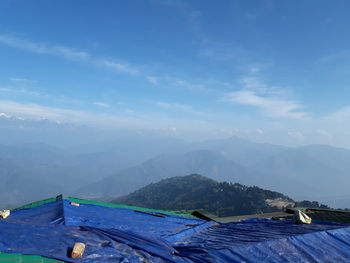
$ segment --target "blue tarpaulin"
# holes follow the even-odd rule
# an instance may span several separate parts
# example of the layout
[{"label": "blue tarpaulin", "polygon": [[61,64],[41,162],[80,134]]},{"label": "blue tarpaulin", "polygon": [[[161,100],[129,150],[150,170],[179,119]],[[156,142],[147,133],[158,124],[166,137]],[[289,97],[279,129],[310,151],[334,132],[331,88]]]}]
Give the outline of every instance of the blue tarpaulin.
[{"label": "blue tarpaulin", "polygon": [[[350,230],[349,225],[317,221],[309,225],[297,225],[286,219],[277,221],[265,219],[252,219],[240,222],[222,224],[156,212],[152,213],[145,213],[132,209],[107,207],[89,204],[71,205],[69,200],[58,200],[35,207],[20,209],[12,212],[9,218],[0,221],[0,252],[43,256],[69,262],[81,262],[86,263],[99,262],[103,263],[116,262],[248,262],[350,262]],[[75,242],[82,242],[87,245],[82,259],[70,259],[71,249]]]}]

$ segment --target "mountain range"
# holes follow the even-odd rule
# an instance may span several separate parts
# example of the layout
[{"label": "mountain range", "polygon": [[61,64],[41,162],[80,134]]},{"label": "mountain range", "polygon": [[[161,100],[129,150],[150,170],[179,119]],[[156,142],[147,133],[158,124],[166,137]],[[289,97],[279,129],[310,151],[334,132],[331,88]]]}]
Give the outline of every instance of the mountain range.
[{"label": "mountain range", "polygon": [[[104,138],[101,133],[82,134],[79,141],[79,133],[75,128],[44,120],[36,121],[27,121],[6,116],[0,116],[1,135],[0,140],[0,174],[2,182],[0,186],[0,206],[13,206],[61,193],[80,197],[109,199],[127,194],[149,184],[167,178],[195,173],[204,175],[212,179],[253,186],[254,185],[286,194],[296,200],[317,200],[335,207],[345,208],[350,206],[350,195],[347,188],[350,182],[350,150],[334,147],[327,145],[309,145],[295,148],[276,145],[256,143],[236,137],[225,139],[190,142],[153,133],[132,133],[120,132],[107,136],[105,140],[93,140],[94,136]],[[70,130],[73,135],[64,142],[63,137],[56,140],[46,140],[45,133],[57,126],[62,130]],[[26,137],[20,138],[20,128],[22,124],[22,134],[37,129],[41,133],[30,140]],[[36,143],[32,140],[46,142]],[[52,146],[46,141],[53,142]]]},{"label": "mountain range", "polygon": [[[204,150],[193,150],[185,153],[175,154],[162,154],[133,167],[124,170],[78,190],[77,194],[89,197],[101,197],[105,195],[110,196],[118,194],[123,195],[128,193],[148,184],[162,179],[194,173],[202,174],[212,179],[231,182],[237,182],[248,185],[254,185],[268,189],[282,192],[297,200],[306,199],[318,200],[330,204],[335,207],[348,207],[346,199],[350,201],[347,187],[350,180],[349,176],[350,150],[323,145],[312,145],[295,148],[290,148],[260,144],[254,144],[247,141],[246,148],[243,140],[233,137],[225,141],[220,139],[216,145],[212,142],[206,142],[202,145],[197,144],[193,149],[201,147],[209,147]],[[240,151],[243,156],[236,157]],[[342,203],[338,203],[336,199],[341,199]]]}]

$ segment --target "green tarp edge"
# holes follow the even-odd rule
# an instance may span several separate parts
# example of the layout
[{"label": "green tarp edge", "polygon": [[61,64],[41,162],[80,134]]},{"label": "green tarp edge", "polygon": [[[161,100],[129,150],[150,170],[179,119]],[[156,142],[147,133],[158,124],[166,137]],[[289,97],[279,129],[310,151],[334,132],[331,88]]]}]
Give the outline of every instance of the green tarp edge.
[{"label": "green tarp edge", "polygon": [[170,215],[174,215],[183,217],[192,218],[197,218],[189,213],[179,213],[171,211],[166,211],[162,210],[152,209],[140,207],[117,204],[108,203],[97,201],[81,199],[73,197],[65,197],[61,195],[60,195],[54,198],[45,199],[37,202],[31,203],[17,208],[13,210],[16,210],[30,208],[31,208],[43,205],[47,203],[54,202],[58,200],[63,200],[61,199],[67,200],[78,203],[85,204],[97,205],[106,207],[117,208],[123,208],[141,211],[146,212],[154,212],[166,214]]},{"label": "green tarp edge", "polygon": [[59,196],[56,196],[58,197],[46,199],[39,201],[27,204],[17,208],[13,209],[14,211],[17,210],[29,208],[32,208],[40,206],[45,204],[48,203],[54,202],[58,200],[59,198]]},{"label": "green tarp edge", "polygon": [[141,211],[146,212],[156,212],[171,215],[175,215],[184,217],[195,218],[197,218],[188,213],[178,213],[170,211],[168,211],[153,209],[145,208],[141,207],[131,206],[119,204],[106,203],[97,201],[80,199],[79,198],[78,198],[69,197],[64,199],[69,200],[69,201],[84,204],[89,204],[102,206],[114,208],[123,208]]},{"label": "green tarp edge", "polygon": [[64,263],[63,261],[42,257],[43,256],[31,255],[16,254],[8,253],[0,253],[0,263],[12,263],[10,262],[17,263]]}]

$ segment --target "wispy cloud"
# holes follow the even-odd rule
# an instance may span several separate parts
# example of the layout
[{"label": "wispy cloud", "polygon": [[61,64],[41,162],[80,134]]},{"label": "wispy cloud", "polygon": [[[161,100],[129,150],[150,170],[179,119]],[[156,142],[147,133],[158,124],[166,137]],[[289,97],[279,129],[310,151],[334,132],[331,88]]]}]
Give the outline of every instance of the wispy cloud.
[{"label": "wispy cloud", "polygon": [[340,127],[347,126],[348,123],[350,123],[350,106],[346,106],[324,117],[322,120],[323,121],[327,123],[331,123],[333,126],[333,124],[340,128]]},{"label": "wispy cloud", "polygon": [[316,60],[316,64],[324,63],[328,63],[337,61],[341,61],[348,62],[350,57],[350,50],[343,50],[323,56]]},{"label": "wispy cloud", "polygon": [[284,97],[287,92],[283,89],[276,87],[267,85],[261,82],[255,78],[246,78],[241,81],[243,85],[243,89],[233,92],[228,93],[224,98],[225,101],[228,101],[233,103],[255,107],[261,109],[264,114],[270,117],[277,118],[302,119],[308,116],[308,113],[301,110],[305,107],[305,106],[298,102]]},{"label": "wispy cloud", "polygon": [[5,93],[15,95],[22,95],[32,97],[47,97],[46,95],[39,92],[24,88],[19,88],[7,86],[0,86],[0,94],[3,93]]},{"label": "wispy cloud", "polygon": [[156,106],[162,108],[162,109],[171,111],[179,113],[184,113],[187,115],[206,116],[208,116],[209,115],[205,113],[194,109],[192,106],[175,103],[159,102],[155,102]]},{"label": "wispy cloud", "polygon": [[58,56],[71,61],[76,61],[88,63],[97,66],[102,66],[109,69],[119,73],[125,73],[131,75],[136,75],[140,72],[137,68],[126,64],[102,58],[96,57],[87,52],[68,47],[63,46],[59,45],[45,45],[47,44],[33,42],[28,40],[6,35],[0,35],[0,44],[6,45],[15,48],[38,54],[42,54],[53,55]]},{"label": "wispy cloud", "polygon": [[184,135],[192,133],[195,134],[197,139],[200,132],[204,134],[209,130],[217,129],[215,124],[197,119],[173,117],[169,117],[158,112],[140,112],[129,109],[126,109],[118,114],[114,114],[98,113],[84,110],[80,110],[67,108],[53,107],[32,103],[27,103],[5,100],[0,100],[0,113],[25,119],[30,120],[38,120],[45,119],[61,123],[66,123],[81,125],[86,125],[92,127],[97,127],[105,129],[129,129],[141,131],[142,130],[162,130],[176,127],[176,131],[178,131]]},{"label": "wispy cloud", "polygon": [[217,93],[218,91],[209,87],[206,85],[205,84],[187,80],[175,78],[168,76],[167,75],[164,79],[165,82],[169,85],[179,88],[183,88],[190,91],[198,93],[199,92],[204,93],[202,92],[209,93]]},{"label": "wispy cloud", "polygon": [[93,104],[99,107],[105,108],[109,108],[110,106],[107,104],[103,102],[94,102]]},{"label": "wispy cloud", "polygon": [[64,57],[71,60],[84,60],[89,58],[90,56],[89,54],[83,51],[79,51],[74,49],[62,46],[50,46],[40,43],[33,42],[28,40],[6,35],[0,35],[0,43],[11,47],[28,51],[34,53],[41,54],[45,54],[56,55]]},{"label": "wispy cloud", "polygon": [[32,84],[37,82],[35,80],[31,80],[26,78],[12,77],[8,78],[13,82],[15,83],[28,84]]},{"label": "wispy cloud", "polygon": [[239,104],[253,106],[262,109],[263,113],[270,117],[283,118],[291,118],[296,119],[305,118],[308,113],[299,111],[303,106],[297,102],[286,100],[280,98],[266,97],[261,96],[252,91],[239,91],[235,92],[229,93],[226,99],[231,102],[237,103]]},{"label": "wispy cloud", "polygon": [[146,76],[147,81],[151,83],[152,84],[156,84],[154,85],[158,84],[158,78],[153,76]]},{"label": "wispy cloud", "polygon": [[334,136],[332,134],[325,130],[319,129],[317,129],[316,132],[317,133],[328,138],[332,138]]},{"label": "wispy cloud", "polygon": [[189,112],[195,112],[192,106],[185,105],[181,104],[173,103],[160,102],[156,102],[156,104],[157,106],[162,108],[173,109]]},{"label": "wispy cloud", "polygon": [[135,75],[139,74],[139,70],[134,67],[130,66],[131,65],[119,63],[105,59],[95,59],[91,61],[97,65],[101,65],[105,67],[113,70],[120,73],[125,73],[131,75]]},{"label": "wispy cloud", "polygon": [[[70,61],[84,63],[94,66],[104,68],[119,73],[126,74],[130,76],[142,76],[145,80],[154,85],[159,84],[162,80],[166,85],[170,85],[175,87],[182,88],[196,92],[212,92],[216,90],[208,88],[206,85],[183,79],[179,79],[175,77],[167,75],[164,77],[158,76],[157,73],[149,73],[147,74],[141,70],[136,66],[121,62],[95,56],[86,51],[82,51],[74,48],[67,47],[60,45],[50,45],[42,43],[39,43],[25,39],[9,35],[0,35],[0,44],[37,54],[56,56]],[[23,82],[32,83],[35,82],[28,79],[17,77],[11,77],[10,80],[18,83]]]},{"label": "wispy cloud", "polygon": [[57,120],[61,119],[63,115],[68,115],[73,116],[77,115],[78,111],[62,109],[52,107],[48,107],[32,103],[22,103],[11,101],[6,101],[2,100],[0,103],[0,111],[3,112],[12,114],[17,115],[23,117],[27,117],[35,119],[42,119],[44,118]]},{"label": "wispy cloud", "polygon": [[198,56],[216,61],[223,62],[234,61],[238,61],[242,62],[244,58],[248,56],[248,54],[246,50],[238,45],[236,45],[232,43],[228,43],[216,41],[205,41],[202,43],[202,47],[198,50],[197,54]]},{"label": "wispy cloud", "polygon": [[305,140],[305,136],[299,131],[291,131],[287,133],[289,137],[290,137],[294,139],[299,141],[303,141]]},{"label": "wispy cloud", "polygon": [[40,120],[41,119],[47,119],[53,121],[58,121],[68,123],[90,125],[102,127],[134,127],[140,125],[145,125],[142,120],[130,118],[130,117],[127,118],[122,116],[110,114],[103,114],[87,111],[64,108],[44,106],[39,104],[31,103],[24,103],[6,100],[2,100],[0,103],[0,112],[11,115],[28,119]]}]

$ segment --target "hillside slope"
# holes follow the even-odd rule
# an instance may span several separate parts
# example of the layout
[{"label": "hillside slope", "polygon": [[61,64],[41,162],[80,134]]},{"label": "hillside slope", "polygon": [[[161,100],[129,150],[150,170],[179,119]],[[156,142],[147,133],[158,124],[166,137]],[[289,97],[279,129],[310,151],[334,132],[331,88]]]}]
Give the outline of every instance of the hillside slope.
[{"label": "hillside slope", "polygon": [[218,182],[200,175],[192,174],[194,175],[180,176],[162,180],[157,183],[151,184],[136,191],[126,196],[115,199],[111,202],[157,209],[170,210],[181,210],[204,209],[209,212],[220,216],[224,216],[248,214],[267,212],[280,211],[280,208],[270,205],[273,203],[283,205],[294,205],[294,201],[288,197],[280,193],[263,189],[256,187],[249,187],[236,183]]}]

